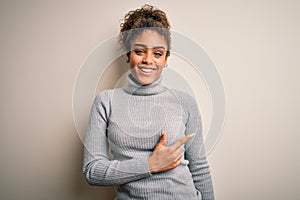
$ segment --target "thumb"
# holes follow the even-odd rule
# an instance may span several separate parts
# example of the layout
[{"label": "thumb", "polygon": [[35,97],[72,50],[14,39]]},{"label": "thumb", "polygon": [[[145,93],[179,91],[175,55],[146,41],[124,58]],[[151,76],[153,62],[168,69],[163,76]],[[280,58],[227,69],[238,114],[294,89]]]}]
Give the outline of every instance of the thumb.
[{"label": "thumb", "polygon": [[156,145],[155,149],[153,150],[157,150],[165,146],[167,139],[167,135],[165,131],[162,131],[162,133],[161,137],[159,141]]}]

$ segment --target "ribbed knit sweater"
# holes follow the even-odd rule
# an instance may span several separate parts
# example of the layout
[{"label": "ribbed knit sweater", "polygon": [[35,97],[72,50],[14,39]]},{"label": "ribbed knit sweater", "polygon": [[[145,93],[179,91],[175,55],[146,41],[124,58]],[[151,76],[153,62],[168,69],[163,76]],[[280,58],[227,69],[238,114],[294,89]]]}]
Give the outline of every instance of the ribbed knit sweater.
[{"label": "ribbed knit sweater", "polygon": [[[183,92],[168,88],[161,85],[162,77],[150,85],[141,85],[129,73],[128,80],[128,86],[104,91],[97,95],[91,109],[88,130],[85,140],[85,146],[83,168],[83,172],[88,183],[95,185],[117,185],[116,197],[118,200],[214,200],[213,187],[209,167],[203,149],[202,129],[201,120],[197,105],[194,99],[189,95]],[[172,145],[178,140],[188,134],[195,133],[197,134],[185,144],[184,153],[184,159],[188,160],[188,164],[184,163],[169,171],[151,174],[148,165],[148,158],[152,153],[161,136],[162,129],[167,133],[167,141],[166,146]],[[114,158],[109,158],[111,153]]]}]

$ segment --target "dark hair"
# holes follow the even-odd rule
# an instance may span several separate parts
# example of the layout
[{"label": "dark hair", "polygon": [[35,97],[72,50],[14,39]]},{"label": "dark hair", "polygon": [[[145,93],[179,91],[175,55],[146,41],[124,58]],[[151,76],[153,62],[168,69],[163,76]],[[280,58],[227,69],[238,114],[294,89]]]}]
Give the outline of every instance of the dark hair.
[{"label": "dark hair", "polygon": [[156,31],[165,38],[167,45],[167,56],[171,55],[169,51],[171,47],[171,39],[170,26],[166,16],[165,12],[147,4],[138,9],[130,11],[126,14],[124,18],[124,22],[120,26],[121,28],[119,38],[121,44],[128,53],[131,49],[131,41],[135,39],[139,35],[146,29],[148,30],[152,30]]}]

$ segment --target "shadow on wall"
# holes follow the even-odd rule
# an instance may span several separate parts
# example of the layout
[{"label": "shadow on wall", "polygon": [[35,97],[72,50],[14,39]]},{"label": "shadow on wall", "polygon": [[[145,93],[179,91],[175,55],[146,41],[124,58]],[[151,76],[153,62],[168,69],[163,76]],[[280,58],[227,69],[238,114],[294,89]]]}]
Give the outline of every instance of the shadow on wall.
[{"label": "shadow on wall", "polygon": [[73,188],[74,190],[73,194],[75,195],[74,200],[113,200],[115,196],[115,187],[113,186],[92,186],[87,183],[82,173],[82,169],[83,151],[83,145],[81,144],[82,145],[78,145],[78,150],[76,154],[76,162],[75,160],[76,167],[74,173],[74,184]]},{"label": "shadow on wall", "polygon": [[[74,162],[76,166],[74,173],[74,183],[73,190],[74,190],[73,194],[76,195],[73,199],[78,200],[91,200],[95,199],[99,200],[113,200],[115,196],[115,186],[91,186],[86,182],[82,172],[83,150],[84,146],[80,139],[77,140],[80,142],[77,146],[76,151],[73,155],[75,156]],[[107,67],[102,76],[103,77],[99,77],[99,81],[97,86],[96,93],[97,94],[104,90],[113,88],[117,82],[122,76],[124,74],[128,71],[129,67],[126,63],[125,57],[119,57]]]}]

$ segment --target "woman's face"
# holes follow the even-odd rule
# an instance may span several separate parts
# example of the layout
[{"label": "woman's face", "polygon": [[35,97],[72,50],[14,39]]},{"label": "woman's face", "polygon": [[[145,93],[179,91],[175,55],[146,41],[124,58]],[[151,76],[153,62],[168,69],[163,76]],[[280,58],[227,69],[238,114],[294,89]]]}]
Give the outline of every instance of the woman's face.
[{"label": "woman's face", "polygon": [[131,51],[128,57],[129,60],[131,73],[133,76],[140,84],[145,85],[150,84],[157,80],[160,76],[165,65],[167,61],[167,44],[163,36],[155,31],[151,30],[145,30],[132,41],[131,46]]}]

